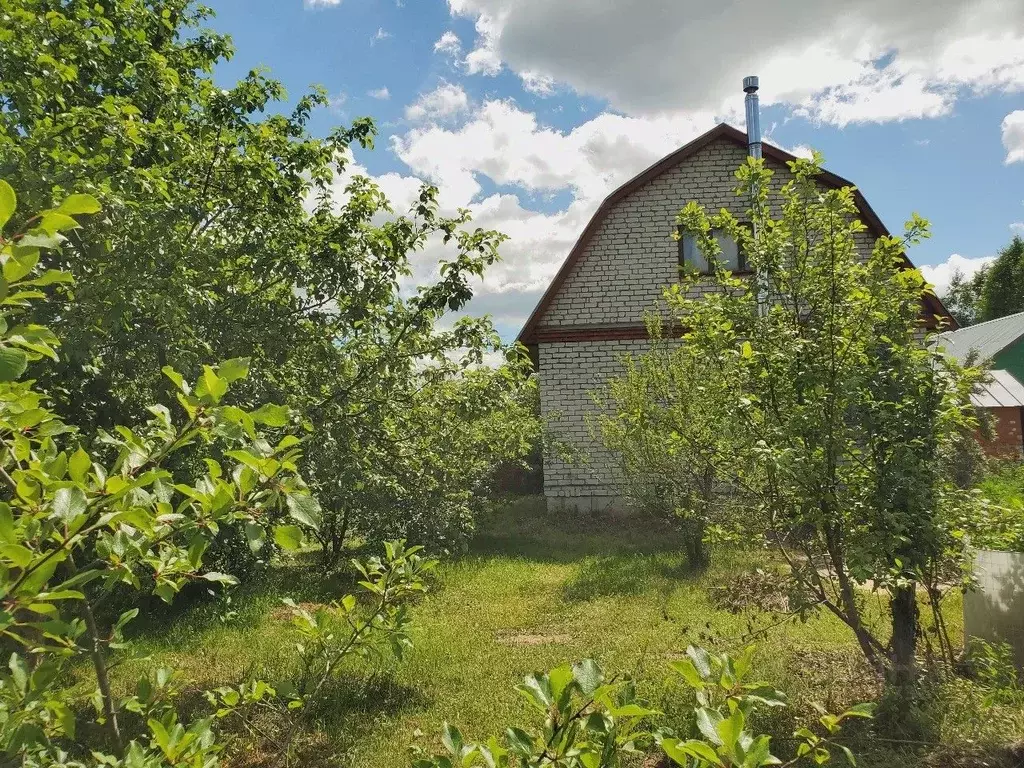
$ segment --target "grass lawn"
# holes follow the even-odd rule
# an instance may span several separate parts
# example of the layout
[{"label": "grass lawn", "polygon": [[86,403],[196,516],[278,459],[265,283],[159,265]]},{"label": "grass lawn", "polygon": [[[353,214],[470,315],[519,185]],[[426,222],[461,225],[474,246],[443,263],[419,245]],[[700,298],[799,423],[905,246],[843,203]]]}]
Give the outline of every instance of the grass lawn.
[{"label": "grass lawn", "polygon": [[[312,717],[300,741],[300,763],[311,768],[332,765],[384,768],[407,765],[407,746],[414,742],[433,747],[444,720],[457,724],[468,739],[481,739],[514,723],[533,724],[526,707],[512,688],[527,673],[591,655],[608,671],[633,674],[643,694],[678,722],[689,711],[687,693],[670,678],[669,661],[692,643],[718,650],[742,648],[751,622],[764,627],[774,622],[771,613],[731,613],[713,604],[709,589],[755,567],[769,564],[763,554],[726,549],[715,551],[711,569],[697,576],[687,573],[677,541],[667,532],[645,522],[546,517],[541,499],[529,498],[503,507],[484,523],[467,556],[443,563],[429,594],[413,609],[413,650],[403,662],[355,662],[345,669],[332,693],[331,706]],[[177,668],[204,689],[256,675],[271,681],[289,674],[294,640],[281,597],[317,603],[339,596],[347,586],[311,565],[282,564],[264,583],[236,591],[233,621],[221,622],[216,606],[200,603],[171,618],[152,614],[135,630],[137,647],[151,658],[125,662],[118,673],[125,679],[155,664]],[[791,732],[795,718],[810,715],[812,699],[834,710],[878,694],[846,627],[823,613],[804,623],[787,623],[770,629],[759,645],[758,674],[786,690],[794,701],[790,713],[764,727],[783,736]],[[267,755],[247,750],[232,759],[236,765],[265,764]],[[950,598],[948,617],[953,633],[959,633],[961,611],[958,598]],[[909,746],[911,754],[898,760],[910,766],[929,748]],[[861,764],[892,765],[892,754]],[[1006,727],[1024,728],[1024,716],[1019,716]],[[928,738],[947,740],[940,725]]]}]

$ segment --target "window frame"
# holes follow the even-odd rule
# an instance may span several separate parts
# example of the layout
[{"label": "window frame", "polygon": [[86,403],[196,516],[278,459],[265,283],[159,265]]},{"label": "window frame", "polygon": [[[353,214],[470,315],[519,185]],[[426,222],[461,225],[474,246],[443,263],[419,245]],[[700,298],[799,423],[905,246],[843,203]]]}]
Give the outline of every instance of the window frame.
[{"label": "window frame", "polygon": [[[686,260],[686,243],[687,235],[682,232],[682,225],[677,225],[678,242],[677,257],[679,269],[697,269]],[[737,242],[737,269],[729,271],[735,275],[748,275],[753,274],[747,263],[746,253],[741,244]],[[705,258],[705,268],[697,270],[699,275],[706,276],[715,274]],[[752,232],[752,226],[750,222],[743,221],[738,224]],[[719,228],[713,228],[711,233],[723,231]]]}]

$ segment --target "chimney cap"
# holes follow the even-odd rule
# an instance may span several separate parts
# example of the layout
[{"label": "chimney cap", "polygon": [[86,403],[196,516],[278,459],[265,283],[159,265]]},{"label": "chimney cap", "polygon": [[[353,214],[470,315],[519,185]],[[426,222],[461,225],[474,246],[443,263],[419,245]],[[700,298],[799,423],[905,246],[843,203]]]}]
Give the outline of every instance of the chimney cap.
[{"label": "chimney cap", "polygon": [[743,89],[745,93],[753,93],[757,91],[759,87],[759,80],[757,76],[748,76],[743,79]]}]

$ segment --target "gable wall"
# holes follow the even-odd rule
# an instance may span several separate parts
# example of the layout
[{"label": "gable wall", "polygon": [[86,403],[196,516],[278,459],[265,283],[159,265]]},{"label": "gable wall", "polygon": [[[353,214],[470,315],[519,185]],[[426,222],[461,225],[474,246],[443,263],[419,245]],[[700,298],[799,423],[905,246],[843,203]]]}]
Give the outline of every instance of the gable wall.
[{"label": "gable wall", "polygon": [[[696,200],[711,214],[724,207],[739,218],[745,216],[746,200],[735,195],[735,170],[745,161],[746,149],[727,139],[719,139],[618,201],[606,215],[539,322],[538,331],[579,327],[635,327],[642,324],[645,311],[656,309],[665,286],[678,279],[678,243],[671,236],[679,210],[690,200]],[[589,417],[595,412],[593,394],[602,390],[607,379],[622,372],[622,357],[644,353],[650,344],[642,339],[617,341],[596,339],[587,341],[539,342],[538,352],[541,411],[556,437],[578,453],[576,461],[565,462],[554,456],[545,458],[544,491],[550,502],[591,509],[620,505],[615,457],[602,448]],[[771,185],[776,190],[792,178],[787,167],[768,158],[768,165],[775,173]],[[878,233],[865,232],[858,235],[858,249],[866,256]]]},{"label": "gable wall", "polygon": [[[688,201],[695,200],[712,214],[724,208],[742,219],[748,202],[735,194],[735,170],[746,161],[746,149],[728,139],[720,138],[617,202],[606,215],[539,322],[539,330],[577,326],[641,325],[646,312],[657,308],[664,287],[678,279],[678,242],[672,238],[678,212]],[[767,165],[775,172],[771,185],[776,190],[792,178],[787,166],[766,158]],[[869,250],[876,234],[861,233],[858,245]]]}]

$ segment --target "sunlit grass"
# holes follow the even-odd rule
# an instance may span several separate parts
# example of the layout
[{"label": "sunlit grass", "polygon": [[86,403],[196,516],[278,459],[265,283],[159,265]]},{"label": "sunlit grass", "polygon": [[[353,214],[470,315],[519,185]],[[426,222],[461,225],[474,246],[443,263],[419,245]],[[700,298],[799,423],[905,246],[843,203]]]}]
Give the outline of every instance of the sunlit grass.
[{"label": "sunlit grass", "polygon": [[[540,499],[525,499],[496,511],[464,557],[443,563],[428,595],[414,608],[412,637],[416,648],[402,661],[356,662],[345,669],[325,708],[307,719],[298,741],[301,763],[312,768],[329,765],[382,767],[406,765],[408,744],[438,747],[438,733],[445,720],[457,724],[468,739],[483,739],[513,723],[531,723],[529,711],[512,688],[528,672],[587,657],[596,658],[607,671],[634,675],[641,693],[677,720],[688,712],[689,696],[672,680],[668,663],[691,643],[732,651],[748,643],[750,631],[778,622],[771,614],[732,614],[712,604],[708,590],[748,569],[772,564],[767,553],[734,549],[716,550],[710,569],[698,575],[688,572],[675,536],[650,522],[635,519],[548,517]],[[239,591],[235,598],[236,618],[223,624],[213,603],[194,606],[170,622],[155,615],[137,629],[137,646],[151,658],[126,664],[117,672],[121,680],[157,663],[179,669],[198,686],[206,689],[255,675],[274,682],[293,671],[293,637],[280,599],[321,603],[351,588],[346,576],[326,578],[315,564],[286,564],[274,569],[264,583]],[[796,720],[812,715],[811,701],[817,701],[834,710],[877,695],[877,684],[868,673],[848,629],[832,616],[820,612],[805,623],[793,620],[771,628],[758,642],[757,673],[791,694],[793,710],[763,725],[787,736]],[[955,642],[959,642],[959,599],[951,596],[947,610]],[[260,762],[260,755],[246,752],[234,758],[239,765]]]}]

